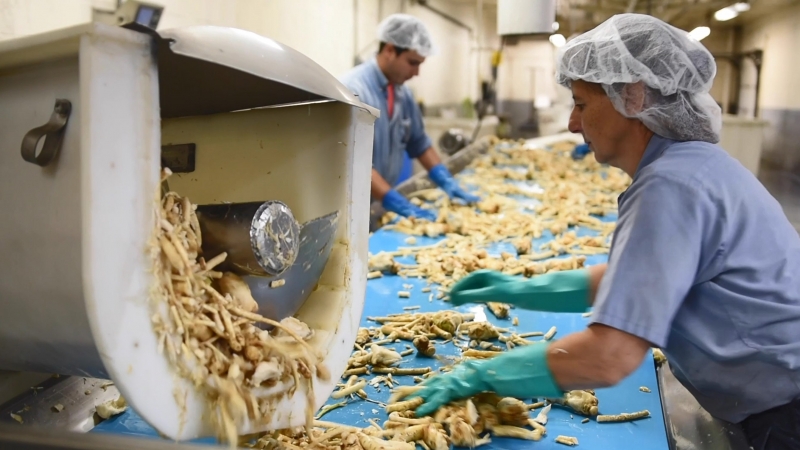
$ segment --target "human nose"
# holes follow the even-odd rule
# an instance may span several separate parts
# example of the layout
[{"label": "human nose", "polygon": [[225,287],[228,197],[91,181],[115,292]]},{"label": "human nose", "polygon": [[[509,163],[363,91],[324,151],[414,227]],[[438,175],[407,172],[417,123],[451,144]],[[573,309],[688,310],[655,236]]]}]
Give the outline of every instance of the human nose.
[{"label": "human nose", "polygon": [[573,109],[570,115],[568,123],[568,130],[573,133],[582,133],[581,117],[577,107],[573,107]]}]

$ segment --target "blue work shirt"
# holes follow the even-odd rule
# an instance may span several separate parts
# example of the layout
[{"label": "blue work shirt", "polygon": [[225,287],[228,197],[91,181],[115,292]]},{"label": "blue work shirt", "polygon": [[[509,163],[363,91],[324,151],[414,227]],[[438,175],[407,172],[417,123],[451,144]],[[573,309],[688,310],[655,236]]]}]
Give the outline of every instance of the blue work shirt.
[{"label": "blue work shirt", "polygon": [[800,279],[800,238],[777,202],[748,170],[716,145],[703,142],[676,142],[655,135],[648,145],[629,188],[619,198],[619,217],[610,252],[607,270],[601,282],[591,320],[633,334],[663,349],[675,376],[711,415],[734,423],[800,397]]},{"label": "blue work shirt", "polygon": [[431,140],[425,132],[420,110],[408,86],[394,85],[395,91],[393,117],[389,117],[387,97],[388,80],[377,65],[377,61],[374,58],[350,70],[342,76],[340,81],[366,104],[380,110],[380,116],[374,124],[373,159],[372,166],[391,186],[396,186],[403,166],[403,155],[405,151],[411,159],[422,155],[431,145]]}]

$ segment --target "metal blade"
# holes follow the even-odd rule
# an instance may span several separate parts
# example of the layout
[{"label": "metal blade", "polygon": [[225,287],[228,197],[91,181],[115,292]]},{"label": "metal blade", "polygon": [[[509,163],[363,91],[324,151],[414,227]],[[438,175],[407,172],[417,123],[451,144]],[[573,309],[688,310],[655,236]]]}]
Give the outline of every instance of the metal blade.
[{"label": "metal blade", "polygon": [[[338,223],[339,211],[312,220],[302,225],[300,232],[300,241],[298,255],[293,265],[279,276],[265,277],[248,275],[242,277],[250,287],[253,297],[259,305],[259,314],[277,321],[294,315],[308,298],[318,282],[330,255]],[[281,279],[285,280],[285,285],[275,288],[270,287],[270,283]]]}]

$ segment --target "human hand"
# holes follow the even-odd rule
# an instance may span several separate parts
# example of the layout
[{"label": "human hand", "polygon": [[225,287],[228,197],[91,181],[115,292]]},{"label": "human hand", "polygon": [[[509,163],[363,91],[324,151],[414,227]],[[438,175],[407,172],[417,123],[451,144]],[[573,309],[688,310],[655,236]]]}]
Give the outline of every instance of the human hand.
[{"label": "human hand", "polygon": [[425,401],[414,411],[417,417],[433,414],[440,408],[453,401],[473,396],[482,392],[493,392],[500,396],[527,399],[544,397],[559,398],[563,396],[563,392],[555,383],[546,361],[548,343],[538,343],[516,348],[491,359],[479,360],[470,360],[458,365],[450,372],[430,378],[422,384],[423,388],[411,397],[420,397]]},{"label": "human hand", "polygon": [[588,270],[580,269],[567,271],[553,272],[528,279],[521,277],[507,275],[496,271],[484,270],[475,271],[458,281],[449,292],[450,302],[455,305],[470,303],[501,302],[510,304],[529,310],[556,312],[585,312],[589,305],[590,279]]},{"label": "human hand", "polygon": [[438,186],[452,199],[460,199],[469,204],[478,202],[480,197],[467,193],[464,189],[460,187],[458,183],[443,164],[438,164],[429,170],[429,176],[434,183]]},{"label": "human hand", "polygon": [[398,214],[405,217],[414,217],[424,219],[431,221],[434,221],[438,218],[435,212],[418,207],[414,205],[397,191],[392,189],[385,195],[382,201],[382,206],[387,210]]}]

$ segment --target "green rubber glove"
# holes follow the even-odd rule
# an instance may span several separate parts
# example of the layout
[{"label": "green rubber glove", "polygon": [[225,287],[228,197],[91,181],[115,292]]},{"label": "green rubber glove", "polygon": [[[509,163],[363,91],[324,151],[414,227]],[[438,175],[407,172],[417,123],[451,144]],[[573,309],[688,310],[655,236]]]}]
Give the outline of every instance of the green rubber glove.
[{"label": "green rubber glove", "polygon": [[534,344],[526,346],[519,347],[490,359],[478,360],[470,360],[460,364],[451,372],[433,377],[423,383],[423,389],[411,396],[424,398],[424,403],[417,408],[415,414],[419,417],[435,413],[438,409],[452,401],[470,397],[482,392],[493,392],[501,396],[528,399],[544,397],[551,398],[561,398],[564,393],[555,383],[546,361],[547,344]]},{"label": "green rubber glove", "polygon": [[468,303],[502,302],[514,305],[523,309],[552,312],[585,312],[589,306],[590,277],[587,269],[554,272],[540,275],[528,279],[488,270],[475,271],[457,282],[449,292],[451,304],[462,305]]}]

